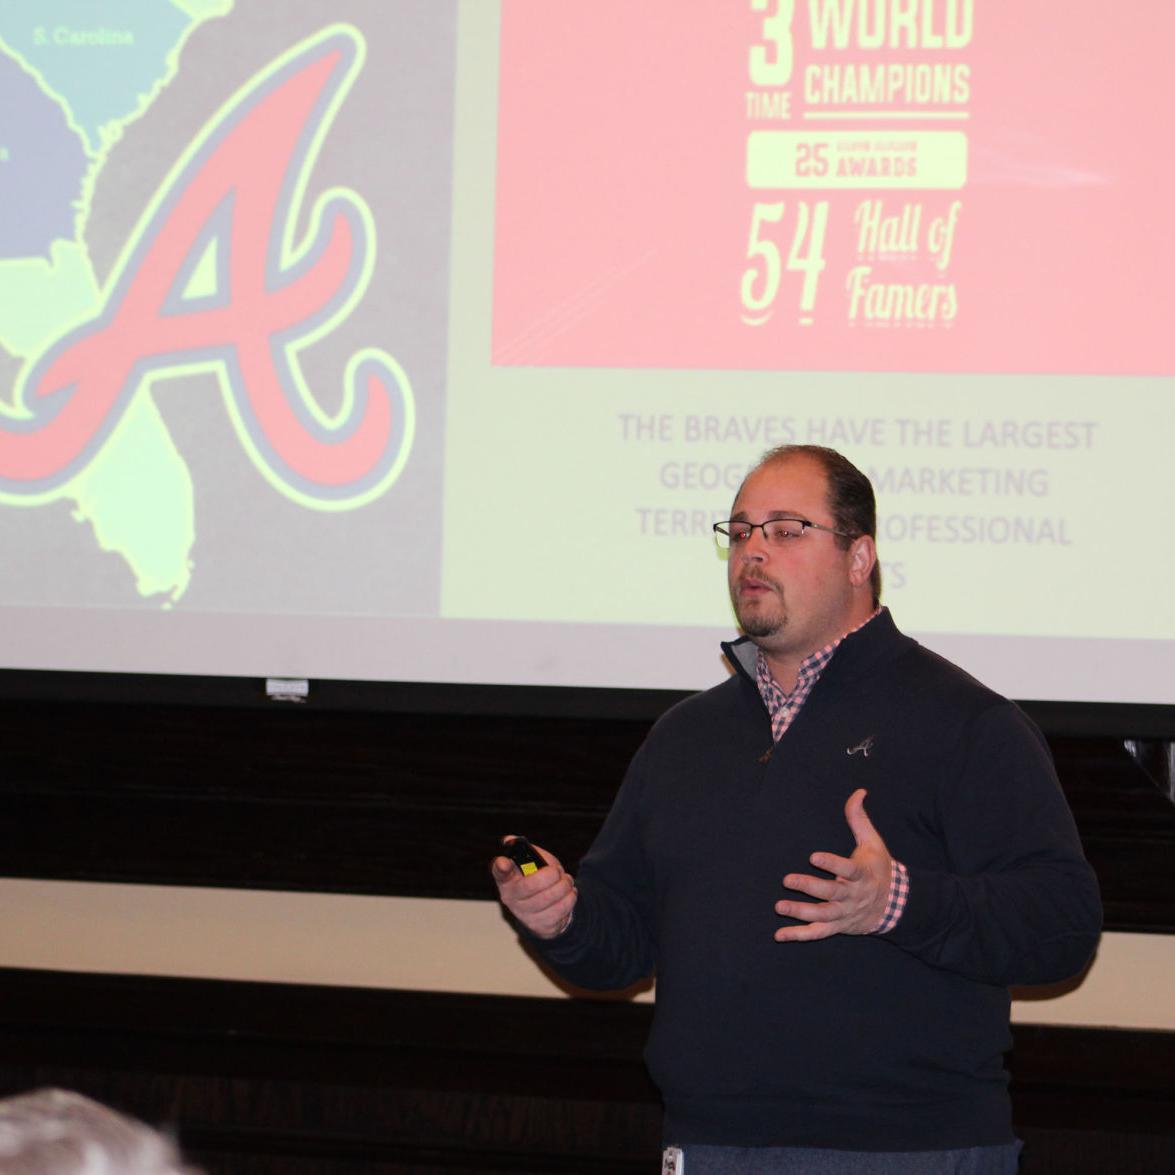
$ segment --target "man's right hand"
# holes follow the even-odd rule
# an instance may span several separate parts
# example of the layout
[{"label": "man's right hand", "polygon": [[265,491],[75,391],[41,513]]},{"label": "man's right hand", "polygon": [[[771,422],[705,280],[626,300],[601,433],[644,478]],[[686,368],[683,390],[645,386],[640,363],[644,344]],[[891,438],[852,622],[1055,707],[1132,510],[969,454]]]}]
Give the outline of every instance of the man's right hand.
[{"label": "man's right hand", "polygon": [[570,923],[577,896],[573,880],[555,857],[536,844],[535,849],[547,863],[548,868],[540,868],[526,877],[507,856],[496,856],[491,864],[491,871],[498,888],[500,899],[514,917],[532,934],[541,939],[551,939],[562,933]]}]

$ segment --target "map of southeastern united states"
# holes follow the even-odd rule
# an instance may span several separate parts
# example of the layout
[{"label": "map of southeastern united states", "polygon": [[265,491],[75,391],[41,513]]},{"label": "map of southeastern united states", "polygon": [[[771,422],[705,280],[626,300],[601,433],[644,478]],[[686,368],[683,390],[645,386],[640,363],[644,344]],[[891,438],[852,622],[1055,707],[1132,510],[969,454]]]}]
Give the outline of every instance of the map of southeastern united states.
[{"label": "map of southeastern united states", "polygon": [[[202,19],[228,13],[232,0],[189,0],[144,4],[139,0],[112,0],[98,7],[89,0],[7,0],[0,8],[0,307],[0,347],[30,363],[71,327],[100,311],[101,297],[84,238],[89,192],[126,123],[140,116],[177,72],[180,46]],[[193,492],[190,475],[149,393],[142,388],[104,450],[61,494],[74,503],[73,518],[90,524],[98,548],[118,553],[130,567],[139,594],[177,599],[188,586],[194,537]],[[8,387],[0,392],[0,427],[5,413],[23,413]]]}]

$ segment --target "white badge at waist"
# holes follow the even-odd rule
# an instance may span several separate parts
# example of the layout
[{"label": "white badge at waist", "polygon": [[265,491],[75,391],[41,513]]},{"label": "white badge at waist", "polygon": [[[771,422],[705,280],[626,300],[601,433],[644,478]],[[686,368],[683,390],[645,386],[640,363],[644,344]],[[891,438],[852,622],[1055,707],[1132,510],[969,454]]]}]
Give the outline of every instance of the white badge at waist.
[{"label": "white badge at waist", "polygon": [[684,1175],[685,1171],[684,1155],[681,1149],[672,1145],[664,1149],[661,1175]]}]

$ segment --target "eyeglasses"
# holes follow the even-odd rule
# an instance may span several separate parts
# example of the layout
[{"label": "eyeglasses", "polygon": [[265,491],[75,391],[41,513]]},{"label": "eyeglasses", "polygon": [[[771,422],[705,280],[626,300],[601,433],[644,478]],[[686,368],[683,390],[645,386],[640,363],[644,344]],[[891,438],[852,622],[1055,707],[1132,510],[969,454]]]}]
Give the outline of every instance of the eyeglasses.
[{"label": "eyeglasses", "polygon": [[852,540],[857,536],[801,518],[774,518],[761,523],[729,520],[713,524],[713,530],[718,547],[723,550],[738,547],[748,542],[754,529],[761,529],[768,544],[775,546],[782,546],[794,540],[801,539],[807,529],[822,531]]}]

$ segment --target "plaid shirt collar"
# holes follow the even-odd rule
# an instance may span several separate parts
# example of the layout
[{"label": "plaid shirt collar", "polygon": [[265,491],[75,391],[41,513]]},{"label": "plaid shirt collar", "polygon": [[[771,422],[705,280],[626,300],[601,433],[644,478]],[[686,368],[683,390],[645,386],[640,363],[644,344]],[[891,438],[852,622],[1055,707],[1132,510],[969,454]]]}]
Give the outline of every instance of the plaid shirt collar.
[{"label": "plaid shirt collar", "polygon": [[778,742],[794,720],[842,641],[848,636],[860,630],[881,612],[880,607],[864,621],[803,660],[798,671],[795,685],[790,693],[786,693],[773,677],[765,655],[760,648],[756,660],[756,678],[759,691],[770,716],[773,741]]}]

